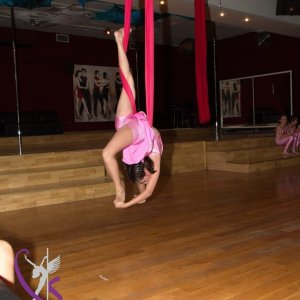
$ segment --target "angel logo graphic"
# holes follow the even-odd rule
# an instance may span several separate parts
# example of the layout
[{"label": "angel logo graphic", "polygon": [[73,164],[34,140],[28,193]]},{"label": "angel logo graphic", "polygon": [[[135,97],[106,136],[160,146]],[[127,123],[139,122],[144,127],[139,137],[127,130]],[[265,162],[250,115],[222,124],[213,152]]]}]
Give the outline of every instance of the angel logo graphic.
[{"label": "angel logo graphic", "polygon": [[[28,258],[29,252],[26,248],[19,251],[16,255],[15,260],[15,270],[18,278],[21,284],[27,293],[35,300],[43,300],[39,295],[46,283],[46,300],[50,299],[49,298],[49,293],[53,294],[58,300],[63,299],[61,295],[52,287],[54,283],[61,279],[57,276],[49,281],[49,275],[55,273],[59,269],[60,265],[60,256],[57,256],[54,260],[49,261],[49,252],[47,247],[47,253],[40,264],[38,265],[34,263]],[[35,291],[32,291],[30,287],[25,280],[22,275],[19,268],[18,261],[19,256],[24,252],[24,258],[32,267],[32,278],[39,279],[38,286]]]}]

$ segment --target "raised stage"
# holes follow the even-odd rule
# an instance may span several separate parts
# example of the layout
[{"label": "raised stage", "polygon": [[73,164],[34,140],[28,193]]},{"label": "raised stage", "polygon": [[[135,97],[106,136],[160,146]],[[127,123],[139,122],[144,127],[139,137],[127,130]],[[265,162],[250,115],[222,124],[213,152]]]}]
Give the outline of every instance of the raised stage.
[{"label": "raised stage", "polygon": [[[106,176],[101,153],[104,146],[113,135],[112,131],[100,132],[74,133],[59,135],[27,137],[23,138],[23,156],[17,155],[18,151],[17,138],[0,138],[0,212],[61,203],[92,199],[114,195],[114,188],[110,178]],[[161,131],[164,144],[164,153],[162,159],[162,175],[166,175],[205,170],[215,170],[250,173],[300,164],[300,156],[285,158],[281,155],[282,149],[274,145],[274,138],[270,136],[255,135],[244,137],[234,135],[230,136],[226,135],[222,141],[214,141],[214,129],[188,129],[166,130]]]}]

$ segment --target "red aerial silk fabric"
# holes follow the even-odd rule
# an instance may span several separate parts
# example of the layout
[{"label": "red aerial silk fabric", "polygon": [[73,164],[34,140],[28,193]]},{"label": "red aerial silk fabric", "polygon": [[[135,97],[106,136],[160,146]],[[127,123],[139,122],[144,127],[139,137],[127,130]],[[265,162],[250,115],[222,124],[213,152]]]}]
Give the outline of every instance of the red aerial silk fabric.
[{"label": "red aerial silk fabric", "polygon": [[[154,9],[153,0],[145,0],[145,78],[146,100],[146,108],[148,121],[151,126],[153,125],[154,96]],[[125,52],[127,51],[130,31],[131,18],[132,0],[125,0],[124,32],[124,36],[123,45]],[[124,88],[128,96],[134,113],[136,113],[135,99],[128,83],[120,68],[120,73],[122,80]]]},{"label": "red aerial silk fabric", "polygon": [[[126,53],[127,51],[130,31],[131,19],[132,0],[125,0],[125,6],[124,25],[124,35],[123,46]],[[129,99],[132,107],[133,113],[134,114],[136,113],[136,109],[135,100],[131,89],[126,78],[125,77],[120,67],[120,74],[125,91],[128,96]]]},{"label": "red aerial silk fabric", "polygon": [[153,125],[153,121],[154,99],[154,9],[153,0],[145,0],[145,79],[146,101],[146,108],[148,121],[151,126]]},{"label": "red aerial silk fabric", "polygon": [[210,122],[210,114],[208,98],[207,72],[207,61],[206,63],[207,55],[206,27],[206,21],[205,0],[194,0],[195,14],[195,60],[196,64],[195,68],[196,74],[196,87],[197,97],[199,116],[199,122],[203,124]]}]

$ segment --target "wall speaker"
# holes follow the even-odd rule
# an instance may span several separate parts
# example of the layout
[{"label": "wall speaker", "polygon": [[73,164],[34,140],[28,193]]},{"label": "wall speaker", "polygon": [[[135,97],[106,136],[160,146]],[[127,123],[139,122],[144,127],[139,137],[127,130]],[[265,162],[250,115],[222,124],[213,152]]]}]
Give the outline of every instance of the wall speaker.
[{"label": "wall speaker", "polygon": [[276,13],[276,15],[300,15],[300,0],[277,0]]}]

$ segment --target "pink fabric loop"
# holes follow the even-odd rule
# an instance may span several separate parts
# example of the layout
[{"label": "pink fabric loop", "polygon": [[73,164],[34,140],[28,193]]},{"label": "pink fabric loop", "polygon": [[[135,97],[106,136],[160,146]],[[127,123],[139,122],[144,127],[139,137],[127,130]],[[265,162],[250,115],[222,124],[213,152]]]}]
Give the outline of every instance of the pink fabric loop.
[{"label": "pink fabric loop", "polygon": [[208,100],[207,72],[206,55],[207,57],[206,38],[206,25],[205,4],[205,0],[194,0],[195,12],[195,52],[196,74],[196,83],[197,97],[199,116],[199,123],[208,123],[210,120],[210,114]]},{"label": "pink fabric loop", "polygon": [[[125,52],[127,52],[130,31],[131,19],[132,0],[125,0],[125,6],[124,25],[124,32],[123,47]],[[123,85],[123,87],[130,101],[132,107],[133,113],[133,114],[137,112],[136,111],[135,99],[132,92],[127,80],[124,75],[120,67],[120,74]]]},{"label": "pink fabric loop", "polygon": [[130,30],[131,20],[131,19],[132,1],[133,0],[125,0],[125,7],[124,24],[124,32],[123,47],[125,52],[127,52],[128,45],[129,39]]}]

